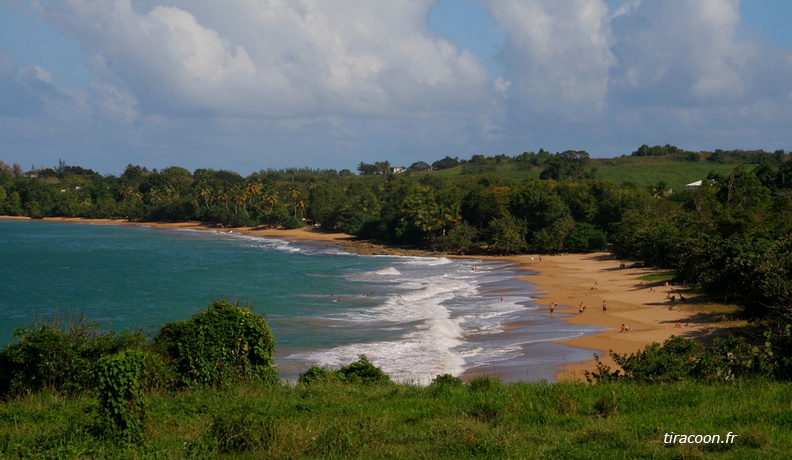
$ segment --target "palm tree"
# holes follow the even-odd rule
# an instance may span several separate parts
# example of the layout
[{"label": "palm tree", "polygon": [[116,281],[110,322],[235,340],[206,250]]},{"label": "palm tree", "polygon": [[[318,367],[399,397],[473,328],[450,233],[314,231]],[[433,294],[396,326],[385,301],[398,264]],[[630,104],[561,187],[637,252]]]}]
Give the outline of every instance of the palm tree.
[{"label": "palm tree", "polygon": [[280,201],[280,197],[277,191],[269,184],[265,184],[262,188],[261,193],[262,201],[266,204],[268,209],[267,213],[271,214]]},{"label": "palm tree", "polygon": [[288,185],[286,190],[287,194],[287,198],[289,199],[291,203],[294,207],[294,217],[297,217],[297,211],[298,207],[297,203],[302,200],[303,194],[302,190],[300,188],[297,184],[292,183]]}]

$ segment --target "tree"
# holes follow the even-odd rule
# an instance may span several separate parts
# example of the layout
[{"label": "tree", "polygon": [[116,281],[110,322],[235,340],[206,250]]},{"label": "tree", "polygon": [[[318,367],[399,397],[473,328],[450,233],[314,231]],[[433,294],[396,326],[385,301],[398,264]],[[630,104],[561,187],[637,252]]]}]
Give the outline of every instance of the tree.
[{"label": "tree", "polygon": [[588,152],[583,151],[577,151],[567,150],[549,158],[545,162],[546,166],[540,175],[540,179],[552,179],[558,181],[569,179],[578,179],[589,178],[593,175],[588,166],[590,160]]},{"label": "tree", "polygon": [[525,219],[528,225],[528,230],[532,233],[548,227],[557,221],[570,214],[570,210],[555,191],[555,184],[547,181],[531,179],[524,182],[511,193],[508,204],[508,208],[512,215]]},{"label": "tree", "polygon": [[432,169],[432,166],[425,162],[421,161],[412,164],[412,165],[408,168],[412,170],[423,171],[428,171]]},{"label": "tree", "polygon": [[376,174],[378,170],[378,168],[376,165],[364,163],[365,162],[362,162],[358,165],[357,170],[363,175],[367,175]]},{"label": "tree", "polygon": [[491,249],[501,254],[517,253],[527,249],[525,238],[527,231],[527,225],[524,220],[508,215],[507,216],[496,218],[491,221],[488,230],[490,245]]},{"label": "tree", "polygon": [[439,170],[452,168],[460,165],[460,161],[458,157],[451,158],[450,156],[447,156],[442,159],[432,163],[432,167]]}]

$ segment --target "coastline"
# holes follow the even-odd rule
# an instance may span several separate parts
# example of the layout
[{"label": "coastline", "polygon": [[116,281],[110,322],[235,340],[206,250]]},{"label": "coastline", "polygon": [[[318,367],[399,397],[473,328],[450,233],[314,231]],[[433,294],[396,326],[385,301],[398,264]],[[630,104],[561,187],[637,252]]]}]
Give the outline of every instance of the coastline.
[{"label": "coastline", "polygon": [[[146,226],[156,228],[184,229],[241,233],[264,237],[303,240],[343,247],[351,252],[367,255],[394,255],[439,256],[515,262],[519,269],[532,272],[515,279],[533,283],[540,292],[536,302],[542,312],[555,320],[575,325],[596,326],[606,328],[593,334],[555,342],[579,349],[591,350],[591,358],[559,364],[555,380],[585,380],[585,372],[596,370],[593,354],[597,353],[604,364],[618,368],[608,354],[609,349],[621,354],[634,353],[655,342],[662,342],[673,335],[696,336],[717,327],[704,318],[666,299],[666,295],[674,290],[673,286],[665,287],[663,281],[642,283],[637,277],[657,272],[653,269],[632,267],[630,262],[613,259],[608,253],[572,254],[539,257],[529,255],[507,256],[455,256],[427,251],[389,247],[365,241],[356,241],[348,234],[326,232],[307,227],[294,230],[244,227],[236,228],[221,228],[198,222],[129,222],[124,220],[67,218],[45,218],[44,221],[91,224]],[[497,368],[471,369],[462,374],[462,378],[472,378],[478,375],[489,375],[512,381],[520,380],[527,370],[515,364],[506,364]],[[557,302],[558,306],[552,316],[549,310],[549,302]],[[583,314],[578,314],[578,306],[581,302],[589,307]],[[0,219],[30,220],[25,217],[19,218],[0,215]],[[630,332],[619,332],[623,323],[630,327]],[[607,301],[607,312],[602,311],[602,301]],[[678,323],[687,324],[684,328],[675,327]],[[525,347],[526,358],[531,347]],[[649,287],[654,287],[655,291],[650,294]],[[628,268],[621,268],[623,262]]]},{"label": "coastline", "polygon": [[[586,381],[585,372],[596,370],[593,354],[597,354],[602,362],[616,370],[618,367],[607,352],[611,350],[619,354],[633,354],[656,342],[661,343],[675,335],[690,338],[699,338],[711,335],[726,326],[733,326],[733,323],[715,323],[715,318],[689,308],[680,300],[668,300],[667,295],[677,295],[676,286],[666,285],[665,280],[646,282],[637,278],[656,273],[656,269],[636,266],[630,261],[616,259],[607,253],[551,255],[531,261],[531,256],[518,256],[510,258],[536,273],[521,279],[535,283],[542,293],[538,300],[549,316],[549,302],[558,302],[556,311],[567,315],[562,319],[570,324],[594,325],[608,328],[600,332],[559,342],[592,351],[591,360],[562,364],[556,377],[556,381],[573,380]],[[580,303],[588,306],[582,314],[578,313]],[[629,331],[621,332],[622,323],[629,327]],[[602,302],[607,302],[607,311],[603,312]]]}]

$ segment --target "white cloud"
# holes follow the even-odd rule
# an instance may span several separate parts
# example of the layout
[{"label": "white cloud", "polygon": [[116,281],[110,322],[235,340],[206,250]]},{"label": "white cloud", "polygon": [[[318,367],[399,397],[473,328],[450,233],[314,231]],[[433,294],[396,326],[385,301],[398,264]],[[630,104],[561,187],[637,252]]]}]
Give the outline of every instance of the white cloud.
[{"label": "white cloud", "polygon": [[722,103],[738,100],[746,94],[745,72],[752,55],[757,51],[754,45],[738,41],[737,33],[740,24],[739,0],[679,0],[671,3],[652,0],[634,3],[628,10],[620,12],[613,20],[613,29],[617,41],[613,48],[620,61],[613,74],[613,90],[628,95],[635,93],[650,96],[665,104],[695,104]]},{"label": "white cloud", "polygon": [[223,167],[250,173],[258,168],[296,166],[352,168],[361,161],[388,160],[397,165],[474,154],[513,154],[542,147],[549,150],[584,149],[597,156],[627,154],[643,143],[674,144],[684,148],[792,148],[792,51],[754,40],[743,34],[738,0],[628,0],[611,15],[604,0],[479,0],[508,39],[499,56],[501,74],[489,76],[475,56],[426,28],[434,0],[232,0],[62,0],[57,2],[30,0],[47,25],[58,29],[62,39],[79,41],[85,53],[85,63],[96,78],[82,90],[67,90],[56,87],[63,75],[58,62],[27,59],[20,70],[9,53],[0,53],[0,133],[7,151],[25,160],[34,148],[53,158],[35,161],[55,164],[61,151],[72,149],[91,161],[64,156],[64,160],[115,173],[131,162],[148,166]]},{"label": "white cloud", "polygon": [[410,112],[426,113],[445,112],[485,100],[489,86],[486,73],[475,57],[426,29],[425,19],[432,2],[428,0],[405,2],[340,1],[306,0],[302,1],[222,2],[207,0],[148,2],[71,0],[54,8],[44,7],[44,15],[65,33],[80,40],[84,48],[97,55],[90,61],[93,72],[118,86],[125,85],[140,100],[141,108],[149,112],[185,111],[227,116],[312,116],[336,113],[359,115],[403,115]]},{"label": "white cloud", "polygon": [[608,84],[608,71],[615,61],[609,49],[611,40],[607,4],[601,0],[484,0],[485,5],[500,24],[508,37],[508,42],[501,56],[524,110],[534,113],[551,114],[563,119],[585,119],[598,115],[604,107]]}]

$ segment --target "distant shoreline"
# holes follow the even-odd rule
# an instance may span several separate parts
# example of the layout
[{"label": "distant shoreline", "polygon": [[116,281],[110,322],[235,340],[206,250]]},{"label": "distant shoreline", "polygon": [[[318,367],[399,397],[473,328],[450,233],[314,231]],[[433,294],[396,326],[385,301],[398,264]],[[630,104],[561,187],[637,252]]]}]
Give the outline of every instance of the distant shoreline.
[{"label": "distant shoreline", "polygon": [[[691,336],[700,331],[715,328],[715,324],[695,322],[693,312],[678,308],[664,296],[674,290],[672,286],[657,287],[654,293],[649,293],[649,284],[644,285],[636,278],[656,271],[648,268],[620,268],[621,264],[630,265],[627,261],[614,260],[608,253],[571,254],[552,256],[525,255],[507,256],[460,256],[421,250],[395,248],[366,241],[356,241],[353,236],[341,233],[331,233],[310,228],[288,229],[256,228],[252,227],[222,228],[199,222],[134,222],[118,219],[46,218],[42,221],[93,224],[145,226],[156,228],[203,230],[245,234],[264,237],[311,241],[342,247],[352,252],[365,255],[392,255],[461,258],[516,262],[520,269],[530,270],[533,274],[516,278],[534,283],[543,294],[535,302],[550,316],[549,302],[558,302],[556,313],[562,314],[560,320],[570,324],[599,326],[608,328],[600,332],[572,339],[557,341],[578,348],[589,349],[609,365],[615,365],[607,354],[608,349],[623,354],[637,352],[654,342],[662,342],[673,335]],[[591,360],[559,364],[556,380],[584,380],[586,371],[595,371],[593,356]],[[463,375],[470,378],[476,375],[506,372],[517,381],[521,370],[505,367],[466,371]],[[4,220],[33,220],[26,217],[0,216]],[[577,314],[580,302],[588,306],[584,314]],[[631,328],[629,332],[620,332],[622,323]],[[602,311],[602,301],[607,303],[607,312]],[[689,325],[683,328],[674,327],[680,323]]]}]

